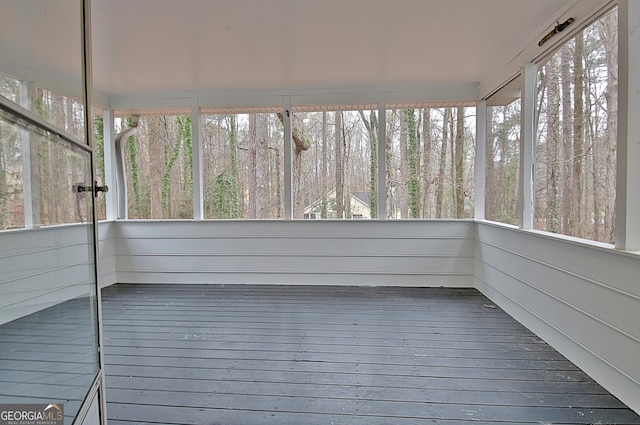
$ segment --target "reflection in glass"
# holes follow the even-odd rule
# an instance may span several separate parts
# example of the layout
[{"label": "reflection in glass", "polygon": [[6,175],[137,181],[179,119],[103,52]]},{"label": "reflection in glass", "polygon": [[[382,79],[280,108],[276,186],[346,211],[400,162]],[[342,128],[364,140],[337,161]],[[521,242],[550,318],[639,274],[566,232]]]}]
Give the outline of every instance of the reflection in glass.
[{"label": "reflection in glass", "polygon": [[20,93],[20,82],[17,80],[6,75],[0,74],[0,95],[10,100],[15,103],[19,103]]},{"label": "reflection in glass", "polygon": [[[99,369],[97,343],[96,295],[93,216],[91,190],[90,152],[34,126],[29,126],[6,111],[0,114],[0,145],[3,149],[1,175],[12,176],[12,193],[1,197],[2,212],[11,211],[27,204],[36,211],[33,228],[0,232],[0,403],[53,403],[64,404],[65,423],[71,424]],[[32,152],[28,166],[21,160],[24,152]],[[7,222],[3,213],[4,227],[20,227],[15,221]],[[32,181],[26,188],[24,181]],[[16,168],[8,166],[9,160]]]},{"label": "reflection in glass", "polygon": [[[26,227],[86,222],[91,220],[91,199],[87,192],[82,191],[83,186],[91,186],[91,181],[89,155],[79,148],[63,141],[46,131],[20,122],[12,118],[8,122],[6,113],[0,113],[0,161],[3,171],[0,181],[0,187],[4,188],[0,193],[0,229],[25,227],[25,221],[30,224]],[[29,211],[29,218],[25,216],[25,211]]]}]

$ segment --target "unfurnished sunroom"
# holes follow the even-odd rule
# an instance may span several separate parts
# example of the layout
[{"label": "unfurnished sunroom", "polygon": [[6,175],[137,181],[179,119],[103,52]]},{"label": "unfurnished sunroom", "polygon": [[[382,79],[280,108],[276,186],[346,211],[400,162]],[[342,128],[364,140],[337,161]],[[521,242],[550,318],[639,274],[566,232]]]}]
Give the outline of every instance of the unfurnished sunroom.
[{"label": "unfurnished sunroom", "polygon": [[3,422],[39,414],[55,423],[101,424],[289,424],[640,423],[640,195],[633,183],[639,180],[640,97],[639,2],[591,0],[318,1],[24,0],[0,0],[0,405]]}]

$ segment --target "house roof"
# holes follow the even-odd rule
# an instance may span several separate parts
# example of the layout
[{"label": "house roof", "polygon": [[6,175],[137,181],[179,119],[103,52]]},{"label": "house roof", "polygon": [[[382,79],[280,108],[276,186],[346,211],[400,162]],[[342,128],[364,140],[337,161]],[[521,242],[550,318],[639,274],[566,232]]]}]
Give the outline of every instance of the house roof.
[{"label": "house roof", "polygon": [[[349,195],[352,199],[361,204],[366,208],[370,208],[370,197],[368,193],[364,192],[347,192],[346,195]],[[319,208],[322,202],[322,198],[319,198],[304,208],[305,213],[312,211],[315,208]],[[327,193],[326,196],[327,199],[336,199],[336,189],[334,188]]]},{"label": "house roof", "polygon": [[[479,88],[485,91],[519,69],[518,56],[541,54],[534,46],[557,22],[571,16],[584,21],[608,0],[594,0],[239,0],[92,0],[93,75],[96,98],[122,105],[151,104],[150,99],[162,99],[163,106],[180,105],[183,97],[227,96],[229,104],[241,102],[239,95],[247,94],[246,104],[260,106],[260,95],[322,93],[336,101],[338,93],[346,91],[370,93],[373,88],[391,93],[400,92],[396,100],[407,102],[418,87],[434,100],[476,99]],[[3,12],[0,17],[0,69],[40,69],[44,63],[49,73],[37,76],[53,85],[62,85],[71,75],[71,85],[78,81],[74,65],[80,61],[74,39],[80,28],[67,20],[78,18],[72,7],[80,1],[43,2],[35,0],[3,0]]]}]

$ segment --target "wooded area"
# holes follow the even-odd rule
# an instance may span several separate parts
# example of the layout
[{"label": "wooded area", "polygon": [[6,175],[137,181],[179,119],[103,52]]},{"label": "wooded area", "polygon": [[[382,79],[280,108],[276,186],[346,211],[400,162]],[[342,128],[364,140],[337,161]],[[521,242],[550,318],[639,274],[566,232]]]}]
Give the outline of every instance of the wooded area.
[{"label": "wooded area", "polygon": [[[536,229],[613,244],[615,232],[617,114],[617,14],[614,10],[578,34],[539,65],[536,117],[537,136],[535,166],[535,225]],[[519,221],[518,181],[519,177],[521,108],[520,98],[511,95],[515,89],[522,89],[521,77],[488,99],[488,122],[486,218],[516,225]]]},{"label": "wooded area", "polygon": [[[294,106],[291,115],[293,137],[292,174],[293,217],[301,219],[378,218],[378,186],[384,184],[387,219],[433,218],[472,218],[475,193],[475,108],[462,104],[436,108],[427,103],[414,105],[386,105],[385,141],[378,140],[380,119],[376,105],[363,105],[359,108],[334,106]],[[615,232],[615,199],[617,116],[617,14],[613,11],[578,34],[539,64],[535,180],[535,225],[537,229],[611,243]],[[270,112],[224,113],[203,113],[201,120],[204,218],[213,219],[280,219],[284,217],[284,117],[279,107]],[[128,189],[129,218],[193,218],[193,197],[191,115],[149,115],[140,117],[139,130],[124,144]],[[515,225],[519,224],[520,106],[521,77],[516,79],[487,100],[486,218]],[[38,183],[40,222],[48,224],[80,220],[74,200],[56,207],[63,200],[58,196],[76,177],[67,180],[60,177],[69,171],[69,161],[47,151],[47,143],[40,143],[37,151],[31,146],[31,165]],[[23,148],[25,135],[15,127],[2,124],[0,148],[0,228],[23,227]],[[69,98],[31,84],[28,90],[31,109],[73,136],[82,137],[82,106]],[[95,120],[96,175],[100,185],[104,180],[103,133],[104,124],[99,116]],[[18,104],[21,98],[21,83],[5,76],[0,81],[0,93]],[[385,143],[385,182],[378,182],[378,144]],[[116,132],[128,127],[127,117],[116,119]],[[104,218],[104,199],[98,199],[99,218]]]},{"label": "wooded area", "polygon": [[610,243],[614,241],[615,230],[617,115],[618,81],[617,76],[617,13],[613,11],[579,33],[552,56],[539,70],[535,188],[536,192],[536,228],[547,231]]},{"label": "wooded area", "polygon": [[[474,108],[445,108],[393,109],[387,111],[386,166],[387,218],[453,218],[472,217],[473,171],[475,157]],[[295,111],[292,116],[293,134],[293,162],[292,166],[294,218],[365,218],[355,213],[353,203],[359,201],[366,204],[366,219],[377,217],[377,162],[378,124],[377,111],[366,110]],[[203,182],[205,218],[278,219],[284,216],[284,135],[282,115],[276,113],[202,115]],[[129,189],[129,218],[190,218],[192,214],[191,191],[191,153],[190,116],[142,116],[137,136],[128,141],[125,148]]]}]

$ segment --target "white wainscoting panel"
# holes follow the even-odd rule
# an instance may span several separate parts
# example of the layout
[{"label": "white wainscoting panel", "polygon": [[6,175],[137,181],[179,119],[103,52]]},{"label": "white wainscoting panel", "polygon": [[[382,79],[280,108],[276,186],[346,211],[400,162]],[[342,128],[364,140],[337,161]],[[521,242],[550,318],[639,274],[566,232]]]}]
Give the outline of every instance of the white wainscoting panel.
[{"label": "white wainscoting panel", "polygon": [[640,411],[640,255],[617,251],[611,248],[536,232],[524,231],[491,223],[477,222],[477,231],[475,276],[477,288],[502,308],[546,341],[636,411]]},{"label": "white wainscoting panel", "polygon": [[0,232],[0,307],[0,324],[5,323],[76,297],[89,295],[94,278],[93,263],[87,263],[93,248],[88,243],[89,229],[86,224],[75,224]]},{"label": "white wainscoting panel", "polygon": [[261,221],[134,221],[118,222],[116,229],[116,251],[118,283],[199,283],[230,284],[234,283],[435,286],[473,287],[474,225],[472,221],[301,221]]},{"label": "white wainscoting panel", "polygon": [[117,275],[115,249],[116,244],[115,239],[115,228],[117,224],[111,221],[105,221],[98,224],[98,242],[99,264],[99,279],[100,287],[103,288],[111,285],[117,283]]}]

